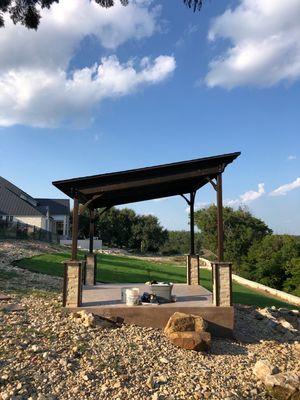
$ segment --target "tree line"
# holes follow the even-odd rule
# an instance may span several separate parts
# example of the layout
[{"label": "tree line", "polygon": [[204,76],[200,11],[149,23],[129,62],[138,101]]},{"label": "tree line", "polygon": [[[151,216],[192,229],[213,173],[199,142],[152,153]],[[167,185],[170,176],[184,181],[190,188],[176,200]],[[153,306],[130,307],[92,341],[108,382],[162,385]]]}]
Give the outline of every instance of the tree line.
[{"label": "tree line", "polygon": [[[134,210],[127,208],[119,209],[114,207],[101,215],[101,210],[97,210],[95,221],[95,236],[102,240],[104,245],[120,248],[142,253],[158,253],[166,255],[188,254],[190,247],[190,235],[188,231],[168,231],[162,227],[157,217],[150,215],[139,215]],[[86,210],[79,218],[79,238],[89,238],[89,214]],[[200,233],[195,233],[195,248],[197,252],[201,252],[201,238]]]},{"label": "tree line", "polygon": [[[249,279],[277,289],[286,291],[300,296],[300,237],[291,235],[278,235],[273,233],[266,223],[252,215],[248,209],[240,207],[237,211],[229,207],[224,207],[223,213],[224,217],[224,259],[233,262],[234,271],[239,275]],[[209,207],[199,210],[195,214],[195,222],[201,233],[202,242],[204,248],[216,253],[217,249],[217,208],[214,204]]]},{"label": "tree line", "polygon": [[[145,253],[150,252],[155,253],[159,251],[160,247],[164,245],[167,240],[168,236],[167,230],[163,228],[156,217],[152,215],[138,215],[134,210],[126,208],[120,209],[114,207],[103,213],[96,213],[95,224],[95,236],[99,237],[105,245]],[[89,215],[86,211],[79,219],[79,237],[89,237]]]},{"label": "tree line", "polygon": [[[277,289],[300,295],[300,237],[289,235],[275,235],[264,221],[253,216],[249,210],[242,207],[236,210],[230,207],[224,207],[223,211],[224,227],[224,259],[233,262],[234,272],[244,277]],[[164,255],[181,255],[189,253],[190,247],[190,231],[169,231],[163,228],[157,217],[150,215],[138,215],[134,210],[127,208],[120,209],[116,208],[111,209],[95,218],[95,235],[101,239],[104,245],[125,249],[133,252],[146,253],[158,253]],[[211,260],[215,260],[217,251],[217,208],[215,204],[195,212],[195,224],[199,231],[195,233],[195,250],[200,255],[209,251]],[[89,238],[89,215],[87,211],[79,218],[79,237],[84,238]]]}]

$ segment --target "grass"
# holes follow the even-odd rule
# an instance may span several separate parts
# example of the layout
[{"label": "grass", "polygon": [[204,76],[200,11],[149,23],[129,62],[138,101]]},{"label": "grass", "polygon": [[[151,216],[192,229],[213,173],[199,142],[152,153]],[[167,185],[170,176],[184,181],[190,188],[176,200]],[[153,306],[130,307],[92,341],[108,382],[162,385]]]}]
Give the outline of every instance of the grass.
[{"label": "grass", "polygon": [[[186,283],[186,269],[170,263],[161,263],[128,257],[102,254],[98,256],[97,280],[102,282],[113,283],[140,283],[151,280],[166,281],[170,281],[176,283]],[[63,262],[71,257],[69,252],[61,252],[63,253],[45,254],[17,261],[16,265],[31,271],[62,277],[63,275]],[[277,306],[275,307],[297,308],[275,298],[255,290],[251,289],[239,284],[233,283],[233,299],[234,303],[264,307]],[[209,270],[201,269],[201,285],[211,291],[212,287],[211,273]],[[83,258],[84,252],[79,252],[79,258]]]}]

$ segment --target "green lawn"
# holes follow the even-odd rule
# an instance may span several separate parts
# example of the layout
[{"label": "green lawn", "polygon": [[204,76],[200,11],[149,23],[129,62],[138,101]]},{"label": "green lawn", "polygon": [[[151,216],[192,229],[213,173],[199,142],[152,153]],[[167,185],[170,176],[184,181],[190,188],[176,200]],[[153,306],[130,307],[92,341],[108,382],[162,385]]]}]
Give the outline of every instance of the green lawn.
[{"label": "green lawn", "polygon": [[[182,283],[186,282],[186,269],[170,263],[160,263],[127,257],[101,254],[98,258],[97,280],[102,282],[131,283],[141,283],[149,280],[170,281],[176,283]],[[64,253],[46,254],[21,260],[15,263],[20,267],[33,271],[55,276],[63,276],[63,262],[71,257],[69,252]],[[272,306],[280,307],[297,308],[276,299],[241,285],[233,283],[233,297],[234,303],[254,305],[261,307]],[[212,290],[211,271],[202,269],[200,278],[201,280],[201,285],[209,290]],[[79,256],[83,257],[84,253],[80,251]]]}]

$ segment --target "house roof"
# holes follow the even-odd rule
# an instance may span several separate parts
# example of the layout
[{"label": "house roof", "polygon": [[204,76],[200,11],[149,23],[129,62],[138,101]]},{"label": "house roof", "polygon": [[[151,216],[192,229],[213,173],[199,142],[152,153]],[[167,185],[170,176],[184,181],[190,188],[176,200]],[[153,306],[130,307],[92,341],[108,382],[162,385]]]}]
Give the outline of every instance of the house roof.
[{"label": "house roof", "polygon": [[36,199],[31,196],[4,178],[0,176],[0,214],[4,215],[25,216],[46,216],[49,209],[50,216],[54,214],[61,214],[65,215],[69,214],[69,199]]},{"label": "house roof", "polygon": [[117,205],[184,194],[197,190],[209,182],[209,180],[214,179],[232,162],[240,155],[240,152],[232,153],[203,158],[137,169],[70,179],[53,182],[53,185],[72,198],[77,194],[80,202],[89,204],[91,208],[109,207]]},{"label": "house roof", "polygon": [[5,215],[36,216],[40,216],[44,215],[41,210],[39,210],[36,200],[16,186],[11,183],[4,178],[0,176],[0,212]]},{"label": "house roof", "polygon": [[39,198],[34,199],[37,201],[39,206],[41,206],[48,207],[50,215],[50,216],[55,215],[68,215],[70,212],[70,200],[68,199],[55,199]]}]

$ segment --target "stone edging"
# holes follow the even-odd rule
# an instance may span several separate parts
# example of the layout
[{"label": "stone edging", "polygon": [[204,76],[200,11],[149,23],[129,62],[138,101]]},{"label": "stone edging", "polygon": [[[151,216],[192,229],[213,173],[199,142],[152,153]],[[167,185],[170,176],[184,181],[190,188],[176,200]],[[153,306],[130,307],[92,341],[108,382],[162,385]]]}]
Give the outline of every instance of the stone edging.
[{"label": "stone edging", "polygon": [[[234,282],[239,283],[245,286],[264,292],[269,294],[273,296],[290,304],[300,307],[300,297],[281,291],[253,281],[246,279],[234,274],[232,274],[232,278]],[[211,263],[208,259],[200,258],[200,265],[202,268],[211,269]]]}]

